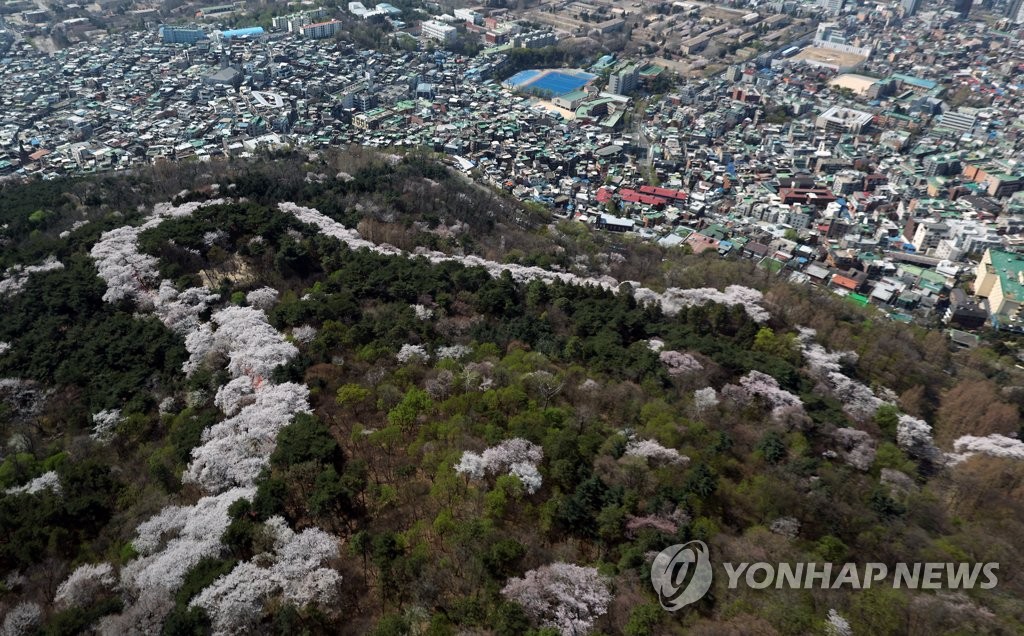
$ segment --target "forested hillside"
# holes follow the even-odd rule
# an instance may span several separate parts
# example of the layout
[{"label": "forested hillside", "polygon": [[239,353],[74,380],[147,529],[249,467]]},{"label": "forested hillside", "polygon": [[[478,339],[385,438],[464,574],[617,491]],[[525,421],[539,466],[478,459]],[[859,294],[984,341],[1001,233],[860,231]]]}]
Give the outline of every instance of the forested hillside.
[{"label": "forested hillside", "polygon": [[[1018,441],[1024,381],[1012,341],[955,352],[942,333],[890,323],[810,287],[793,287],[744,262],[676,253],[552,220],[467,182],[424,156],[386,157],[355,150],[319,157],[285,156],[250,164],[160,166],[142,175],[7,185],[0,189],[0,434],[0,632],[7,634],[145,633],[416,634],[1009,634],[1024,631],[1021,537],[1024,533],[1024,444]],[[704,540],[720,562],[999,562],[999,585],[989,590],[727,589],[721,576],[703,600],[674,614],[662,609],[649,580],[651,561],[665,546]]]}]

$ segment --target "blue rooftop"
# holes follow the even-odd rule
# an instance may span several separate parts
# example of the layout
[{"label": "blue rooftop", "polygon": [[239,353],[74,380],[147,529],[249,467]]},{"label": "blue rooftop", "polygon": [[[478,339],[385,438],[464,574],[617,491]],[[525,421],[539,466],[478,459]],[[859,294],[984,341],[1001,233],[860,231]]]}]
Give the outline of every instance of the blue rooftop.
[{"label": "blue rooftop", "polygon": [[925,79],[903,74],[897,74],[892,75],[891,77],[904,83],[908,84],[929,90],[935,88],[938,84],[934,81]]},{"label": "blue rooftop", "polygon": [[255,27],[251,27],[229,30],[221,32],[221,37],[227,39],[238,37],[243,37],[261,35],[264,33],[263,27],[257,26]]}]

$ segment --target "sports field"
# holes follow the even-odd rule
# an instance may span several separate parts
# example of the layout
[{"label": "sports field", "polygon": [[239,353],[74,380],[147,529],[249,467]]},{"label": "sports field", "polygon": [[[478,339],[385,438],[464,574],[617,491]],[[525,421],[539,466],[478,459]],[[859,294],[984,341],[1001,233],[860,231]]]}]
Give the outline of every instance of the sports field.
[{"label": "sports field", "polygon": [[577,69],[560,69],[556,70],[548,69],[540,70],[532,69],[530,70],[522,71],[504,81],[504,85],[512,89],[532,93],[539,93],[552,97],[562,95],[579,89],[597,76]]}]

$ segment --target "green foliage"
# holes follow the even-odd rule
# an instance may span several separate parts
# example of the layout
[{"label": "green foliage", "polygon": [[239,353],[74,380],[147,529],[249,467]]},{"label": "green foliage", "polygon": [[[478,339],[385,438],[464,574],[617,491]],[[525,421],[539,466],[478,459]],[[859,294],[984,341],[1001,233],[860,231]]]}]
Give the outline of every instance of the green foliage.
[{"label": "green foliage", "polygon": [[787,449],[784,441],[779,433],[775,431],[769,431],[760,441],[757,448],[766,462],[770,464],[777,464],[786,459],[787,453]]},{"label": "green foliage", "polygon": [[906,621],[905,614],[908,602],[902,591],[884,587],[872,587],[854,595],[853,603],[848,615],[848,619],[855,633],[863,633],[881,636],[893,636],[904,633],[906,629]]},{"label": "green foliage", "polygon": [[529,628],[529,620],[525,612],[521,606],[515,603],[506,601],[499,604],[494,611],[492,621],[493,626],[496,636],[517,636],[526,632]]},{"label": "green foliage", "polygon": [[187,357],[183,343],[154,317],[135,317],[133,310],[122,310],[102,301],[105,288],[90,260],[84,257],[75,257],[62,269],[32,276],[22,291],[2,303],[4,318],[0,323],[0,341],[12,342],[12,348],[0,360],[0,375],[31,378],[49,386],[72,385],[82,388],[85,407],[93,412],[106,408],[119,408],[134,398],[148,395],[144,388],[154,381],[171,390],[177,385],[181,366]]},{"label": "green foliage", "polygon": [[658,632],[657,627],[667,617],[664,611],[658,604],[648,603],[634,607],[630,614],[629,620],[624,629],[623,633],[627,636],[645,636]]},{"label": "green foliage", "polygon": [[309,461],[330,464],[341,463],[341,451],[325,426],[313,415],[301,413],[296,415],[292,423],[281,430],[278,435],[277,446],[271,457],[271,463],[276,466],[287,466]]},{"label": "green foliage", "polygon": [[34,494],[0,495],[0,568],[5,569],[28,566],[49,557],[66,558],[75,556],[86,540],[93,538],[110,519],[120,487],[109,466],[97,459],[89,459],[78,462],[64,462],[58,469],[62,493],[58,495],[48,488]]},{"label": "green foliage", "polygon": [[[795,324],[813,324],[830,348],[856,348],[862,363],[847,373],[900,391],[903,408],[923,416],[948,382],[943,370],[1009,387],[1022,383],[1005,356],[950,353],[918,332],[879,323],[829,297],[766,280],[745,264],[715,257],[682,257],[620,238],[607,240],[577,223],[539,228],[547,211],[516,206],[455,176],[415,151],[393,162],[369,156],[357,161],[328,149],[324,154],[355,179],[306,183],[303,177],[318,160],[290,154],[222,178],[216,161],[202,168],[250,202],[213,206],[143,233],[143,247],[178,286],[219,280],[222,303],[244,304],[245,290],[269,283],[282,293],[269,318],[279,330],[309,323],[320,331],[273,379],[308,383],[314,414],[302,414],[282,430],[254,497],[231,505],[222,558],[204,560],[187,574],[164,633],[208,633],[209,618],[187,602],[218,576],[271,547],[261,522],[282,514],[294,528],[321,527],[344,538],[349,589],[375,592],[346,596],[337,608],[296,607],[277,598],[267,602],[260,632],[317,634],[371,629],[382,634],[480,632],[535,634],[522,608],[499,593],[506,580],[556,559],[594,565],[613,578],[617,593],[629,593],[648,575],[646,555],[678,540],[717,541],[741,557],[782,549],[793,559],[821,561],[977,558],[972,550],[1011,557],[1020,526],[1013,468],[980,458],[936,477],[922,472],[894,443],[899,410],[883,406],[873,420],[883,436],[871,472],[857,472],[822,453],[835,446],[829,431],[852,424],[841,403],[821,394],[803,368],[794,334]],[[42,570],[39,562],[126,562],[137,556],[126,542],[133,524],[167,503],[184,503],[196,494],[178,476],[207,428],[224,417],[209,401],[228,374],[209,368],[183,378],[184,347],[155,319],[137,315],[134,307],[102,302],[104,288],[85,252],[101,231],[126,222],[100,216],[62,242],[54,237],[80,209],[51,185],[38,185],[36,200],[0,184],[0,220],[10,220],[2,263],[37,262],[54,253],[68,268],[32,277],[23,293],[0,300],[0,340],[13,346],[0,360],[0,375],[35,379],[56,391],[39,414],[26,417],[13,404],[0,407],[0,424],[16,432],[0,466],[0,570]],[[273,205],[282,198],[310,205],[374,239],[447,250],[493,251],[501,261],[569,268],[577,257],[622,250],[628,258],[610,273],[649,285],[717,286],[740,282],[761,286],[773,301],[770,324],[754,323],[740,306],[687,307],[674,316],[602,288],[491,277],[485,270],[351,250],[303,226]],[[931,629],[912,592],[830,591],[714,600],[680,623],[661,609],[645,592],[615,606],[600,627],[635,635],[745,628],[799,635],[821,629],[823,607],[841,607],[859,633],[903,633],[911,623]],[[694,414],[692,390],[720,386],[756,368],[803,398],[809,419],[784,430],[757,406]],[[544,489],[532,497],[505,471],[476,480],[453,470],[463,450],[480,450],[516,436],[542,444]],[[655,336],[673,350],[698,352],[711,361],[705,374],[671,378],[645,342]],[[686,466],[626,456],[624,428],[687,454]],[[120,408],[128,415],[113,444],[98,447],[83,435],[99,408]],[[459,342],[473,347],[468,358],[398,364],[394,353],[410,342],[434,351]],[[971,601],[993,610],[993,624],[1010,633],[1018,586],[1009,579],[998,603],[980,592]],[[80,633],[96,620],[92,608],[50,613],[44,633]],[[58,472],[65,493],[5,494],[50,469]],[[878,481],[886,467],[915,477],[914,493],[897,495]],[[798,518],[801,530],[794,541],[772,535],[762,527],[782,515]],[[157,416],[154,395],[182,397],[203,401],[176,414]],[[459,221],[470,228],[451,237],[421,231]],[[410,304],[432,306],[435,319],[418,321]],[[511,53],[515,63],[568,53]],[[621,274],[650,257],[646,274]],[[635,528],[642,518],[670,528]],[[489,239],[499,235],[510,245],[499,249]],[[207,233],[225,232],[208,246]]]},{"label": "green foliage", "polygon": [[162,628],[162,636],[205,636],[211,632],[211,622],[204,609],[200,607],[185,608],[179,607],[174,608],[167,617]]},{"label": "green foliage", "polygon": [[217,578],[230,572],[239,561],[232,559],[208,558],[201,560],[186,573],[183,583],[174,595],[176,604],[180,607],[187,607],[190,601]]},{"label": "green foliage", "polygon": [[884,404],[875,412],[874,421],[885,435],[890,441],[895,441],[900,412],[895,406]]},{"label": "green foliage", "polygon": [[40,632],[41,636],[74,636],[85,632],[101,617],[122,611],[123,603],[120,598],[104,598],[86,607],[72,607],[55,613],[48,619]]}]

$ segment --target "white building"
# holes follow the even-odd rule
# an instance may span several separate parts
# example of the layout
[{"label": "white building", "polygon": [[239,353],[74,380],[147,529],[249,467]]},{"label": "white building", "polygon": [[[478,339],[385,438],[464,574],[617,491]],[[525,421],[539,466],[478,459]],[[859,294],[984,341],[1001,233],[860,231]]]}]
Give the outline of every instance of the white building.
[{"label": "white building", "polygon": [[340,31],[342,27],[342,22],[335,20],[330,20],[332,21],[309,24],[301,27],[302,36],[314,39],[318,39],[330,37],[334,35]]},{"label": "white building", "polygon": [[467,9],[456,9],[454,12],[454,16],[460,20],[474,24],[482,24],[483,20],[483,15],[478,12],[471,9]]},{"label": "white building", "polygon": [[949,237],[949,226],[941,222],[923,222],[917,225],[912,242],[915,248],[918,253],[924,253],[931,249],[937,248],[940,242]]},{"label": "white building", "polygon": [[421,23],[421,33],[423,37],[439,41],[447,44],[452,42],[456,39],[457,32],[456,28],[433,19]]}]

